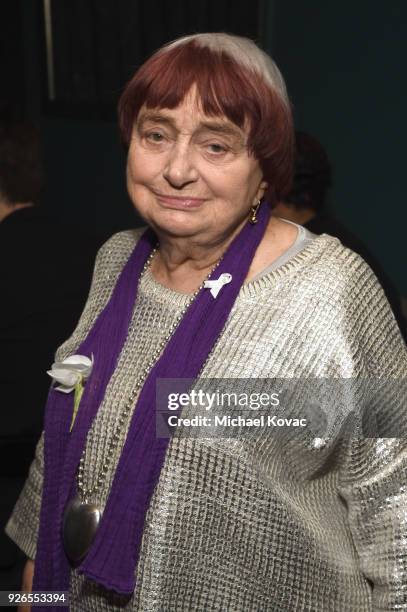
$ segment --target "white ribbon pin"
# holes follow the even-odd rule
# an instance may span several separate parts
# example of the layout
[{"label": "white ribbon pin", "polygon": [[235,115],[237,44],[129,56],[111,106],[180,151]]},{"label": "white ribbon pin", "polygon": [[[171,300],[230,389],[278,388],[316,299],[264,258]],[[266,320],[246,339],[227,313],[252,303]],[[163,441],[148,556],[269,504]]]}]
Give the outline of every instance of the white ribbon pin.
[{"label": "white ribbon pin", "polygon": [[211,293],[214,298],[216,298],[223,286],[231,282],[232,280],[232,275],[229,273],[224,273],[219,276],[219,278],[215,280],[206,280],[204,283],[204,288],[209,288]]}]

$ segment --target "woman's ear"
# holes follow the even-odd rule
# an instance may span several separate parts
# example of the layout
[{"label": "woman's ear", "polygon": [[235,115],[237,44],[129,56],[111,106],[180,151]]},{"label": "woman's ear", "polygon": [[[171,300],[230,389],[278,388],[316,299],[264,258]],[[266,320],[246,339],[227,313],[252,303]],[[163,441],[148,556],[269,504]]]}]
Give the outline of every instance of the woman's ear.
[{"label": "woman's ear", "polygon": [[256,200],[261,200],[263,197],[268,188],[268,184],[267,181],[264,180],[260,183],[258,191],[256,195]]}]

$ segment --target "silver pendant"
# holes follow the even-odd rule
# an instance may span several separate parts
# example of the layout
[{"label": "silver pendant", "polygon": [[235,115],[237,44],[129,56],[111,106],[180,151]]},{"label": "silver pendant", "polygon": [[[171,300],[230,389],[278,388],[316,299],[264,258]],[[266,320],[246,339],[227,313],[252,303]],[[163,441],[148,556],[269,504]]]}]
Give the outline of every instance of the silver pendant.
[{"label": "silver pendant", "polygon": [[88,552],[96,534],[102,513],[98,507],[94,504],[81,501],[79,497],[74,497],[67,505],[64,512],[63,521],[63,544],[66,555],[73,564],[77,564],[81,562]]}]

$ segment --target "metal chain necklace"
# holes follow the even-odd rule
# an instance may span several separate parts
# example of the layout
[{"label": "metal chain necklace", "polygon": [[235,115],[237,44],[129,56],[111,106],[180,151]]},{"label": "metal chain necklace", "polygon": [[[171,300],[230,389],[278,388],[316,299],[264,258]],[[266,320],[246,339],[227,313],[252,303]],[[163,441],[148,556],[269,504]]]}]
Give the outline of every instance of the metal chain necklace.
[{"label": "metal chain necklace", "polygon": [[[68,503],[64,513],[63,524],[63,539],[65,551],[68,557],[73,563],[78,564],[86,555],[93,541],[101,518],[102,512],[98,506],[90,501],[100,490],[105,481],[116,451],[120,443],[121,435],[134,406],[136,397],[148,376],[150,371],[159,358],[163,350],[172,336],[189,307],[204,286],[205,282],[222,261],[221,257],[202,283],[193,294],[177,316],[171,327],[160,342],[145,366],[119,416],[117,425],[108,443],[105,458],[94,485],[90,488],[86,488],[84,483],[86,450],[86,444],[82,454],[77,471],[77,489],[78,495]],[[151,253],[142,270],[139,280],[139,285],[146,272],[150,267],[154,256],[158,249],[156,247]]]}]

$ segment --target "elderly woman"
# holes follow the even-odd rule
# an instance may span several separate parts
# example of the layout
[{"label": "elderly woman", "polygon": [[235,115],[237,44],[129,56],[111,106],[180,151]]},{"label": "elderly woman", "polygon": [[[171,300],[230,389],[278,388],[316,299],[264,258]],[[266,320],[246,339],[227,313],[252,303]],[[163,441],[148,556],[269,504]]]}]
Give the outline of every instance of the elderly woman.
[{"label": "elderly woman", "polygon": [[157,437],[155,427],[155,385],[158,378],[308,378],[406,377],[405,349],[384,294],[366,263],[329,235],[315,237],[301,227],[270,216],[270,205],[289,190],[292,170],[292,118],[283,79],[274,63],[251,40],[214,33],[184,37],[162,48],[139,69],[125,89],[119,105],[120,130],[128,149],[127,182],[132,203],[150,228],[113,235],[98,255],[89,299],[76,331],[59,350],[51,375],[60,382],[50,390],[45,420],[45,433],[23,492],[8,525],[8,533],[27,555],[26,586],[34,572],[34,591],[69,591],[71,610],[207,611],[356,611],[406,609],[406,445],[399,439],[352,439],[341,445],[321,439],[318,444],[282,443],[257,444],[251,439]]}]

